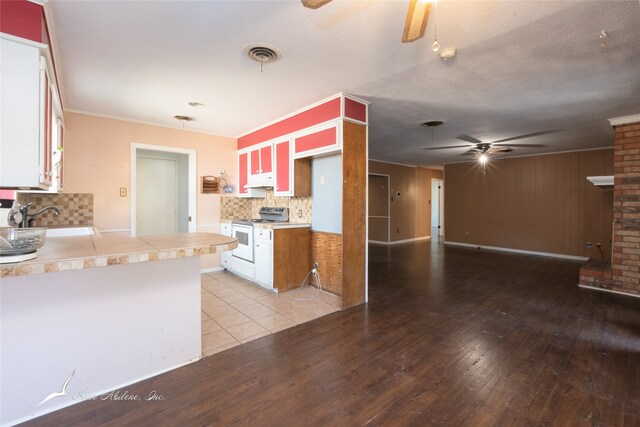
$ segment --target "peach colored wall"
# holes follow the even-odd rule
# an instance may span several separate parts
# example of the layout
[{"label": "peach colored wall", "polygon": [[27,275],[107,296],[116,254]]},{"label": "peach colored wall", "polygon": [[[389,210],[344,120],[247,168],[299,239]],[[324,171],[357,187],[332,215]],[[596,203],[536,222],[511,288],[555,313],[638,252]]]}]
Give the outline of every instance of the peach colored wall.
[{"label": "peach colored wall", "polygon": [[[212,225],[217,226],[220,222],[220,195],[200,194],[200,177],[204,175],[213,175],[218,176],[221,169],[226,169],[228,182],[235,186],[237,176],[236,139],[164,127],[136,123],[76,113],[65,112],[65,183],[64,192],[94,193],[94,225],[100,230],[130,229],[130,151],[131,143],[136,143],[192,149],[196,150],[197,156],[198,193],[197,200],[197,224],[202,227]],[[119,192],[120,187],[127,187],[127,197],[120,197]]]}]

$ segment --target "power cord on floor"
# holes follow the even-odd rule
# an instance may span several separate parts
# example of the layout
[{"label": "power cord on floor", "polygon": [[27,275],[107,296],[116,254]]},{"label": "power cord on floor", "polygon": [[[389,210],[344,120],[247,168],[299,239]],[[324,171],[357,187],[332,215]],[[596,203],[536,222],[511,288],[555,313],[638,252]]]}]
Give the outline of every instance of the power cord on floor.
[{"label": "power cord on floor", "polygon": [[[302,282],[299,288],[291,292],[289,295],[290,298],[299,301],[306,301],[315,299],[322,291],[322,286],[318,269],[318,263],[314,263],[313,267],[305,277]],[[300,298],[293,296],[297,293],[307,284],[307,280],[311,275],[315,279],[317,291],[312,297],[304,298]],[[313,286],[311,283],[308,285]]]}]

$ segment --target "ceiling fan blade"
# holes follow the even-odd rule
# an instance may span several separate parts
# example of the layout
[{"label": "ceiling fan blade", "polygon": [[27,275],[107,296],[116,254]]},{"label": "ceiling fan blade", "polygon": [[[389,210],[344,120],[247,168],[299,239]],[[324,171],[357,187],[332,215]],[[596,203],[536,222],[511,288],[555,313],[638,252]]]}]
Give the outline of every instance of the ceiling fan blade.
[{"label": "ceiling fan blade", "polygon": [[432,6],[431,2],[427,2],[422,0],[410,0],[410,3],[405,23],[402,39],[402,43],[407,43],[412,42],[424,36],[425,30],[427,24],[430,11]]},{"label": "ceiling fan blade", "polygon": [[[546,147],[546,145],[542,144],[522,144],[514,143],[516,144],[511,144],[509,145],[518,148],[537,148]],[[500,147],[502,145],[495,144],[494,146],[496,147]]]},{"label": "ceiling fan blade", "polygon": [[483,142],[471,136],[467,135],[461,135],[456,137],[457,139],[469,142],[473,144],[482,144]]},{"label": "ceiling fan blade", "polygon": [[523,139],[552,133],[559,132],[556,130],[552,130],[550,131],[542,131],[525,134],[517,136],[494,141],[494,143],[498,143],[517,140],[519,139]]},{"label": "ceiling fan blade", "polygon": [[487,151],[491,154],[492,153],[503,153],[510,152],[514,150],[514,148],[507,146],[493,146]]},{"label": "ceiling fan blade", "polygon": [[460,155],[460,157],[471,155],[476,155],[480,153],[480,151],[474,148],[471,149]]},{"label": "ceiling fan blade", "polygon": [[434,147],[430,147],[422,148],[424,150],[435,150],[450,149],[463,148],[467,148],[470,146],[468,145],[457,145],[455,146]]},{"label": "ceiling fan blade", "polygon": [[330,2],[332,0],[301,0],[303,6],[312,9],[316,9]]}]

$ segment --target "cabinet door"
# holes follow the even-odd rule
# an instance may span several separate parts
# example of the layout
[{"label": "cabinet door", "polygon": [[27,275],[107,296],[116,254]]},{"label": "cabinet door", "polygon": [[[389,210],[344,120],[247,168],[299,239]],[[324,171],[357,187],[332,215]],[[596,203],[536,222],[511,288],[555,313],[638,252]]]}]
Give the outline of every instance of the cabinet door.
[{"label": "cabinet door", "polygon": [[45,59],[41,56],[41,60],[40,115],[40,148],[39,171],[39,183],[47,188],[51,185],[52,171],[52,122],[51,118],[53,105],[52,98],[50,81]]},{"label": "cabinet door", "polygon": [[333,124],[325,128],[317,128],[296,137],[294,144],[294,158],[307,157],[314,155],[332,152],[340,149],[340,124]]},{"label": "cabinet door", "polygon": [[258,283],[266,287],[273,288],[273,276],[272,272],[273,268],[272,261],[272,242],[265,239],[255,239],[255,278]]},{"label": "cabinet door", "polygon": [[222,224],[221,225],[221,229],[220,234],[231,237],[232,235],[232,231],[231,224],[229,223],[224,223]]},{"label": "cabinet door", "polygon": [[65,158],[64,149],[64,127],[61,120],[58,120],[58,142],[57,147],[53,147],[58,149],[59,153],[59,159],[57,167],[58,185],[58,190],[63,190],[64,186],[64,156]]},{"label": "cabinet door", "polygon": [[261,173],[260,156],[260,151],[261,150],[257,149],[250,152],[250,165],[251,175],[257,175]]},{"label": "cabinet door", "polygon": [[261,173],[265,174],[272,172],[272,146],[268,146],[260,149],[260,165]]},{"label": "cabinet door", "polygon": [[288,195],[291,191],[291,171],[290,141],[286,140],[275,144],[276,170],[276,180],[275,195]]},{"label": "cabinet door", "polygon": [[238,195],[247,195],[249,190],[245,187],[248,182],[248,153],[243,153],[238,156],[239,160],[239,182]]}]

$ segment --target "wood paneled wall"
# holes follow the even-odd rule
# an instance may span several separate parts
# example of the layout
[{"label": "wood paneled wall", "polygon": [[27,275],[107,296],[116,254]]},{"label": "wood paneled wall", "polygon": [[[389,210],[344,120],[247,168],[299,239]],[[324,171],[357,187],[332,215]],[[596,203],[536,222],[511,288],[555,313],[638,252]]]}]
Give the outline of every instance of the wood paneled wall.
[{"label": "wood paneled wall", "polygon": [[[605,257],[609,258],[612,235],[612,222],[613,196],[612,191],[599,189],[586,180],[586,176],[613,175],[613,149],[596,150],[495,160],[488,163],[484,174],[477,163],[445,164],[445,240],[447,241],[587,257],[601,257],[595,243],[601,242]],[[588,241],[594,245],[590,250],[585,246]]]},{"label": "wood paneled wall", "polygon": [[[442,179],[442,171],[418,167],[408,166],[382,162],[371,160],[369,164],[369,172],[381,174],[390,175],[390,186],[392,199],[390,203],[390,242],[397,241],[431,236],[431,208],[430,204],[431,196],[431,178]],[[400,196],[395,195],[399,190]]]}]

